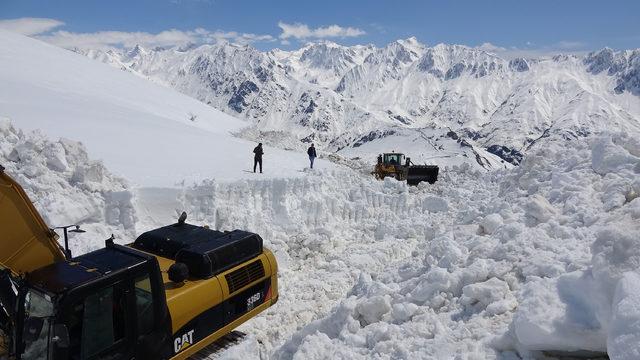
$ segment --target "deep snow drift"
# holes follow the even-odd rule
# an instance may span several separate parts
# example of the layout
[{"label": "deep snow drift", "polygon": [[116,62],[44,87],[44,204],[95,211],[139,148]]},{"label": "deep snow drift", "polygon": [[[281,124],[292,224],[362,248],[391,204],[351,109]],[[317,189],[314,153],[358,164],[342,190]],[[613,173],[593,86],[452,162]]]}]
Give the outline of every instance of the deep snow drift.
[{"label": "deep snow drift", "polygon": [[278,305],[243,327],[260,342],[248,355],[282,359],[370,358],[435,359],[541,359],[545,350],[567,355],[576,351],[608,352],[615,359],[635,359],[640,348],[637,342],[639,310],[637,305],[639,252],[640,141],[625,135],[610,135],[569,143],[563,148],[541,149],[529,156],[519,168],[484,174],[462,165],[445,173],[437,184],[411,188],[393,180],[379,182],[350,171],[311,173],[305,178],[227,183],[208,182],[172,193],[174,209],[187,209],[193,219],[220,229],[245,228],[262,234],[268,246],[275,251],[281,266],[281,298]]},{"label": "deep snow drift", "polygon": [[[0,95],[0,116],[10,118],[15,125],[25,130],[39,129],[51,136],[81,139],[93,156],[102,160],[110,170],[139,186],[171,186],[178,182],[213,178],[230,180],[253,177],[252,169],[254,143],[233,137],[230,133],[240,129],[247,124],[180,93],[152,83],[132,74],[123,72],[79,55],[24,36],[0,30]],[[306,155],[267,147],[265,151],[265,177],[299,176],[302,169],[309,164]],[[320,160],[318,166],[331,166]]]}]

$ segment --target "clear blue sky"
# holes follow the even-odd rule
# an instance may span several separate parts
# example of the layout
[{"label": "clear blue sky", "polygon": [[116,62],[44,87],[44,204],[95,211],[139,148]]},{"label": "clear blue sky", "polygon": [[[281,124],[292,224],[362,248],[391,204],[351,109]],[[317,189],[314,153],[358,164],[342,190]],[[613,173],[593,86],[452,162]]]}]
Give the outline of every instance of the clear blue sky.
[{"label": "clear blue sky", "polygon": [[[380,46],[397,39],[412,36],[427,44],[443,42],[477,46],[487,42],[504,48],[565,48],[569,50],[591,50],[607,46],[619,49],[640,47],[640,1],[547,0],[523,1],[368,1],[324,0],[320,1],[218,0],[103,0],[0,0],[0,19],[14,19],[28,17],[54,19],[65,23],[51,30],[75,33],[90,33],[109,30],[125,32],[143,32],[154,34],[170,29],[185,31],[201,28],[212,31],[247,33],[257,35],[269,35],[273,38],[250,42],[260,49],[297,47],[302,42],[325,38],[346,45],[372,43]],[[311,34],[293,32],[285,37],[279,23],[298,26],[306,25]],[[313,32],[334,24],[339,26],[335,33],[328,31]],[[339,32],[350,27],[352,32]]]}]

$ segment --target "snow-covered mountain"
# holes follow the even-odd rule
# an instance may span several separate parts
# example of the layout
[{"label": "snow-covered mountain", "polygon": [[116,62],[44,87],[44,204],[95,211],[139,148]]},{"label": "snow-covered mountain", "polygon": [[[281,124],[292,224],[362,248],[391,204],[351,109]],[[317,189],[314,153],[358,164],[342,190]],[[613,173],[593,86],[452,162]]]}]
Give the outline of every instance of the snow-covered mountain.
[{"label": "snow-covered mountain", "polygon": [[[90,57],[174,88],[230,114],[250,119],[254,129],[242,132],[245,137],[265,139],[283,147],[302,148],[304,142],[316,141],[328,150],[346,154],[361,153],[357,148],[370,141],[370,152],[387,150],[380,139],[392,134],[407,134],[397,146],[418,160],[446,164],[453,150],[456,157],[479,158],[478,167],[500,167],[500,160],[517,164],[531,146],[557,140],[566,141],[608,129],[627,131],[640,128],[640,50],[616,51],[605,49],[583,57],[566,55],[535,59],[516,58],[508,60],[477,48],[441,44],[430,47],[410,38],[393,42],[382,48],[371,46],[343,46],[329,42],[311,43],[295,51],[276,50],[261,52],[251,47],[228,44],[207,45],[182,49],[144,49],[138,46],[124,50],[75,50]],[[421,137],[425,142],[418,144],[410,139]]]}]

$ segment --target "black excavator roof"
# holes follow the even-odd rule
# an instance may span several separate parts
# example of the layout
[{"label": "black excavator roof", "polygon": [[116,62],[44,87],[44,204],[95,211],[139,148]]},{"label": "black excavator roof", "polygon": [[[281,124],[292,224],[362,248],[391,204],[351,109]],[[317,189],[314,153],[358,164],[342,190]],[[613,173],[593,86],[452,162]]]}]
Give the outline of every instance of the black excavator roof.
[{"label": "black excavator roof", "polygon": [[263,240],[259,235],[245,231],[237,230],[222,232],[199,226],[180,222],[175,224],[155,229],[141,234],[134,243],[133,248],[182,263],[187,266],[191,277],[198,278],[209,278],[238,264],[260,255],[263,250]]},{"label": "black excavator roof", "polygon": [[107,247],[67,260],[58,262],[51,264],[27,274],[27,280],[30,285],[52,294],[60,294],[111,274],[121,270],[125,270],[146,262],[153,257],[135,250],[117,245],[108,245]]}]

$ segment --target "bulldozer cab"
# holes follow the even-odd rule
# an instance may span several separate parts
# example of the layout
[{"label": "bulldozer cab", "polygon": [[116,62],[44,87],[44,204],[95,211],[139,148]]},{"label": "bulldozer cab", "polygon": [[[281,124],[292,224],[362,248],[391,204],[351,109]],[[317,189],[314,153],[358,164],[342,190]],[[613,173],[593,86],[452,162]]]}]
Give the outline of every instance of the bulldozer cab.
[{"label": "bulldozer cab", "polygon": [[405,158],[404,154],[398,153],[384,153],[382,159],[382,163],[385,165],[402,165],[404,162],[404,158]]}]

